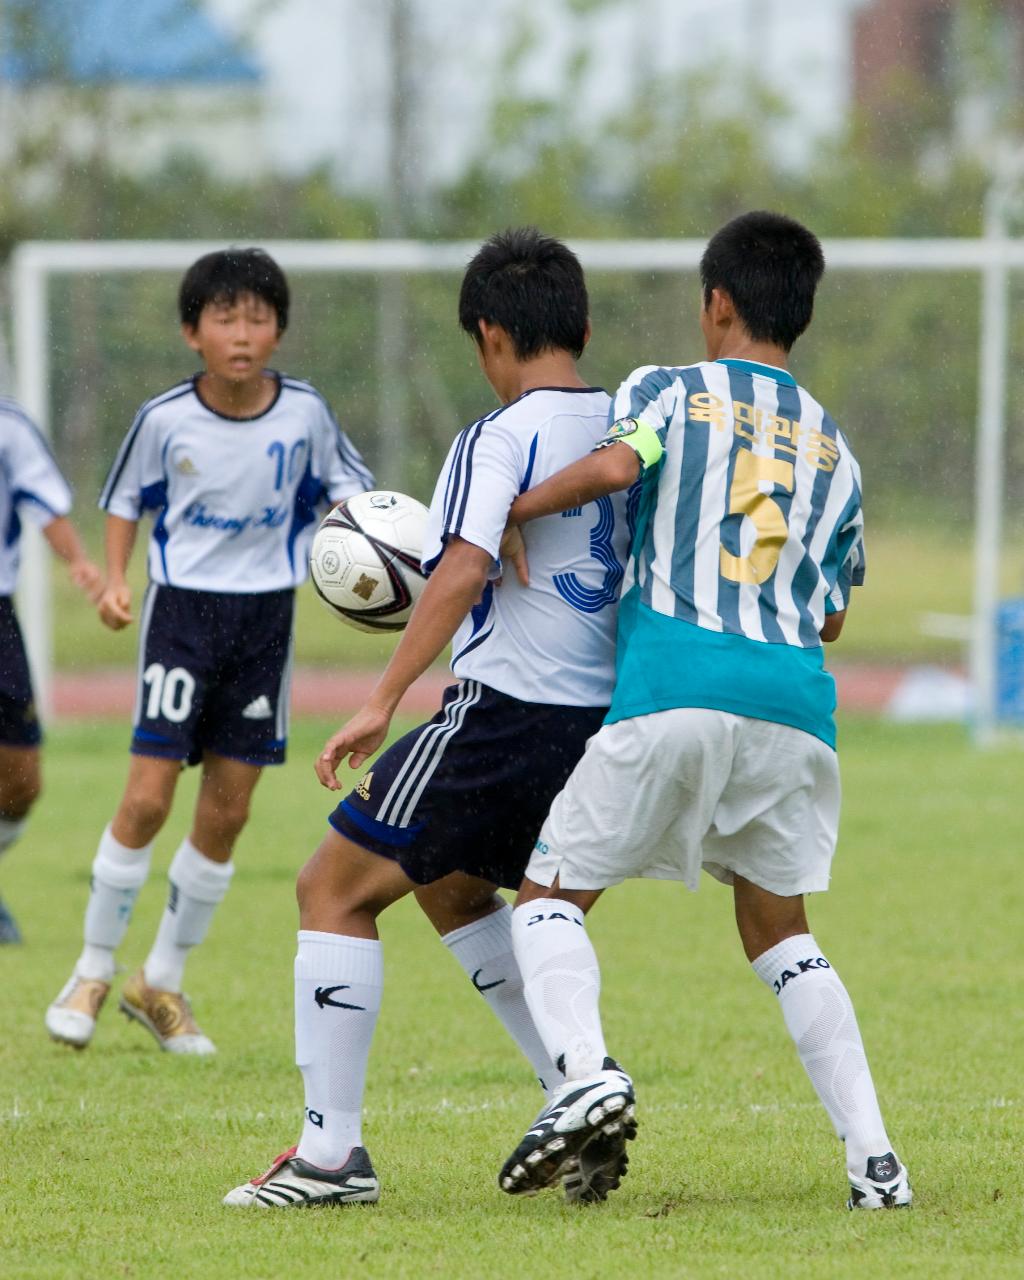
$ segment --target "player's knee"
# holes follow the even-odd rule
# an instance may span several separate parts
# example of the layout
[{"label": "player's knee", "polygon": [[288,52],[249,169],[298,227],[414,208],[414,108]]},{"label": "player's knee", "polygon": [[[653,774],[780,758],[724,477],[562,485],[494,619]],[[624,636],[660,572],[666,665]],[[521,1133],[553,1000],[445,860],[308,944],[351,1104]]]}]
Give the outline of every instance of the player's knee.
[{"label": "player's knee", "polygon": [[128,837],[125,842],[132,847],[142,847],[155,837],[165,822],[169,812],[170,801],[161,795],[142,791],[127,793],[122,801],[115,824],[118,830]]},{"label": "player's knee", "polygon": [[222,837],[231,843],[240,834],[248,821],[250,810],[249,796],[225,798],[218,807],[216,815],[216,821],[221,830]]},{"label": "player's knee", "polygon": [[249,818],[250,806],[248,794],[239,794],[219,791],[202,792],[196,809],[195,830],[202,844],[221,847],[231,850]]},{"label": "player's knee", "polygon": [[0,812],[9,820],[19,820],[27,816],[40,795],[42,787],[41,778],[38,768],[27,768],[13,773],[3,780],[3,785],[0,789]]},{"label": "player's knee", "polygon": [[296,879],[296,899],[301,913],[306,913],[314,903],[323,898],[323,894],[326,887],[322,882],[323,878],[317,859],[313,856],[301,869]]},{"label": "player's knee", "polygon": [[350,878],[339,876],[337,867],[328,860],[315,854],[300,871],[296,881],[296,896],[304,928],[322,928],[344,932],[355,918],[376,917],[386,904],[382,902],[373,885],[362,881],[358,877]]},{"label": "player's knee", "polygon": [[753,959],[792,936],[808,932],[809,928],[801,899],[790,900],[778,899],[771,909],[764,909],[761,904],[747,903],[741,908],[737,903],[736,919],[741,941],[748,959]]}]

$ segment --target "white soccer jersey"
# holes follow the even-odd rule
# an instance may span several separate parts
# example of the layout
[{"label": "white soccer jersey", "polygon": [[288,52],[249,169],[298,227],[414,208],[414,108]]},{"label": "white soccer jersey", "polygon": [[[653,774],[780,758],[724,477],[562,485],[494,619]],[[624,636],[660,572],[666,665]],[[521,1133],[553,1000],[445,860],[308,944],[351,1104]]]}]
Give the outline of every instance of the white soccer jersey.
[{"label": "white soccer jersey", "polygon": [[219,414],[202,401],[194,377],[143,404],[113,464],[100,498],[101,509],[132,521],[149,511],[155,516],[148,560],[150,578],[160,584],[198,590],[241,593],[268,592],[298,585],[306,578],[309,547],[320,508],[373,487],[373,478],[356,449],[340,429],[324,399],[306,382],[275,374],[279,390],[270,408],[250,419],[234,419]]},{"label": "white soccer jersey", "polygon": [[[497,588],[492,582],[453,639],[452,671],[460,678],[472,679],[525,702],[593,707],[609,705],[614,679],[614,638],[616,609],[629,541],[626,494],[621,494],[530,523],[523,529],[530,569],[530,587],[522,588],[511,569]],[[448,538],[461,537],[496,557],[510,506],[517,496],[590,451],[607,429],[609,397],[602,389],[538,388],[466,428],[454,441],[435,488],[424,546],[424,567],[428,572],[438,562]]]},{"label": "white soccer jersey", "polygon": [[45,527],[54,519],[67,514],[71,507],[71,492],[42,435],[16,402],[0,396],[0,540],[0,596],[11,596],[15,590],[20,559],[21,519],[27,518],[40,527]]}]

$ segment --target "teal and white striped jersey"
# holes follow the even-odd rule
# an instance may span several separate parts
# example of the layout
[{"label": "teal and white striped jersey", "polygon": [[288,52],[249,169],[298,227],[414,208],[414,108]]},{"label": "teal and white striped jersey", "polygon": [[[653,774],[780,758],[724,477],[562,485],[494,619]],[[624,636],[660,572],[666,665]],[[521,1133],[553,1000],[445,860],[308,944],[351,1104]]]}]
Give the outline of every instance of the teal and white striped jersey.
[{"label": "teal and white striped jersey", "polygon": [[834,683],[823,667],[820,633],[826,614],[847,608],[851,588],[864,580],[860,469],[843,434],[819,404],[782,369],[740,360],[724,359],[677,368],[643,367],[621,385],[613,404],[612,419],[634,418],[655,430],[665,450],[657,465],[648,468],[620,623],[618,683],[610,720],[674,706],[706,706],[795,725],[833,743]]}]

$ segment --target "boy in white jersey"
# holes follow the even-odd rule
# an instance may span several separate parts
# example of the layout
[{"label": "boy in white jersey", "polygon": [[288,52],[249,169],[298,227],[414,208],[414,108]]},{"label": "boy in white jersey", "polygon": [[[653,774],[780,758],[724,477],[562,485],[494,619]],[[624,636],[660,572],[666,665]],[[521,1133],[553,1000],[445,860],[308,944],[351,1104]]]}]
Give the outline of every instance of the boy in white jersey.
[{"label": "boy in white jersey", "polygon": [[620,615],[617,682],[611,710],[542,828],[519,895],[511,929],[529,1007],[550,1055],[563,1061],[567,1081],[503,1166],[499,1184],[512,1195],[552,1184],[564,1163],[598,1136],[607,1148],[632,1136],[633,1084],[606,1054],[598,1009],[599,969],[582,918],[604,889],[632,876],[680,879],[695,891],[702,868],[732,887],[741,941],[755,972],[778,996],[788,1032],[846,1150],[850,1209],[909,1206],[912,1189],[884,1128],[850,997],[809,931],[802,895],[827,888],[840,811],[832,678],[823,668],[821,642],[839,637],[852,587],[864,580],[860,473],[846,440],[827,414],[787,373],[788,350],[809,322],[824,261],[817,239],[803,226],[779,215],[752,212],[729,223],[711,239],[701,262],[702,322],[709,359],[684,368],[641,367],[621,386],[614,404],[615,423],[597,451],[517,500],[510,516],[517,525],[644,480],[639,525]]},{"label": "boy in white jersey", "polygon": [[[380,1188],[360,1134],[364,1081],[384,980],[376,917],[391,904],[412,891],[467,974],[521,1048],[549,1092],[556,1074],[526,1011],[509,935],[510,910],[495,888],[518,884],[543,815],[603,718],[613,684],[614,615],[628,535],[625,497],[604,498],[538,524],[531,532],[534,573],[529,589],[510,581],[495,590],[498,546],[515,496],[593,448],[607,429],[608,395],[583,383],[575,366],[589,335],[586,291],[580,264],[565,246],[526,227],[491,238],[468,266],[459,298],[459,323],[476,341],[480,364],[503,406],[459,433],[437,482],[423,554],[431,578],[394,655],[365,707],[327,743],[315,767],[328,790],[340,789],[334,773],[344,759],[357,768],[380,747],[403,693],[451,641],[456,685],[447,691],[439,714],[389,748],[331,815],[328,834],[298,879],[301,924],[295,968],[296,1059],[305,1084],[305,1120],[299,1144],[276,1159],[267,1173],[227,1194],[229,1206],[269,1207],[377,1201]],[[577,1172],[565,1187],[572,1199],[602,1198],[618,1175],[618,1166]]]},{"label": "boy in white jersey", "polygon": [[[36,710],[27,658],[12,600],[16,585],[20,561],[20,537],[23,517],[38,525],[53,551],[67,563],[73,583],[93,598],[99,589],[100,571],[88,558],[68,515],[71,507],[71,492],[42,435],[17,403],[0,396],[0,623],[0,857],[17,841],[41,789],[39,745],[42,737]],[[0,945],[21,942],[20,931],[10,911],[0,899]]]},{"label": "boy in white jersey", "polygon": [[233,875],[232,850],[248,816],[250,799],[263,767],[283,762],[286,743],[294,588],[305,579],[309,544],[320,508],[373,486],[372,477],[319,394],[309,385],[265,368],[288,323],[288,285],[278,265],[260,249],[231,250],[204,255],[187,271],[180,288],[179,305],[184,341],[203,359],[204,371],[143,405],[116,458],[99,501],[107,513],[107,582],[98,606],[103,623],[118,631],[134,620],[125,572],[142,514],[154,516],[148,563],[150,582],[141,608],[138,687],[128,780],[120,805],[98,843],[85,919],[85,945],[69,980],[45,1015],[51,1037],[79,1048],[88,1045],[115,972],[115,955],[148,872],[152,844],[168,816],[183,763],[202,763],[202,775],[192,829],[171,860],[169,900],[146,965],[126,982],[119,1005],[171,1052],[203,1055],[215,1049],[196,1023],[181,987],[186,956],[203,938]]}]

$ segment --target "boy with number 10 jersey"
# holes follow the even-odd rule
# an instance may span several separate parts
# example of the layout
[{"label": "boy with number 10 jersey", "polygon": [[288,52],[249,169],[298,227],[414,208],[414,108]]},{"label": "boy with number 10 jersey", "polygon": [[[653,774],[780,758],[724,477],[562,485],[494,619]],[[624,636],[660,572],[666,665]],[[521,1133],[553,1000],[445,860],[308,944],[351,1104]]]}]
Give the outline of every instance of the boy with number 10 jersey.
[{"label": "boy with number 10 jersey", "polygon": [[318,513],[327,504],[371,488],[374,480],[312,386],[269,370],[265,365],[287,324],[288,287],[277,263],[258,250],[231,250],[202,257],[186,274],[179,294],[183,336],[204,361],[204,371],[143,405],[115,460],[99,502],[107,514],[107,584],[99,605],[102,621],[117,630],[133,621],[125,571],[141,517],[154,518],[148,553],[149,585],[140,610],[139,668],[129,778],[120,807],[99,841],[85,921],[85,946],[68,983],[46,1013],[46,1025],[52,1037],[80,1048],[88,1044],[115,972],[115,954],[148,871],[152,843],[168,814],[182,763],[203,764],[194,825],[171,861],[169,901],[150,956],[122,990],[121,1009],[149,1029],[164,1050],[198,1055],[214,1051],[196,1024],[181,987],[186,954],[202,940],[233,875],[231,855],[262,767],[283,763],[286,744],[294,590],[306,577],[308,552]]}]

